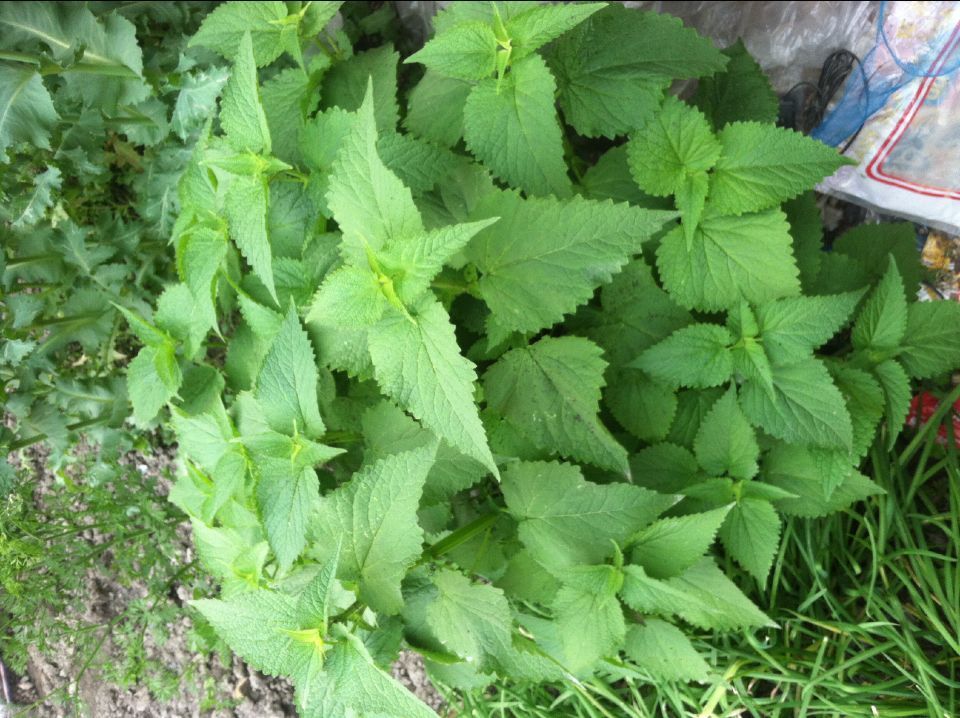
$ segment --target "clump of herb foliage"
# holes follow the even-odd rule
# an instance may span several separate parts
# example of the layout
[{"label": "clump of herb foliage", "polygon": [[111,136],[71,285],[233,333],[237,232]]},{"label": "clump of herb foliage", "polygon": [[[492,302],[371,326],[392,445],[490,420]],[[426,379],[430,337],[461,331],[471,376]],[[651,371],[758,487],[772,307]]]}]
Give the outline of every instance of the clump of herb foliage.
[{"label": "clump of herb foliage", "polygon": [[[293,679],[302,716],[433,715],[384,672],[404,644],[422,653],[432,674],[447,685],[479,686],[503,677],[530,683],[570,681],[615,669],[622,654],[660,680],[703,680],[708,666],[686,636],[689,628],[736,632],[773,623],[714,561],[720,550],[763,586],[777,550],[783,516],[821,517],[881,491],[858,467],[874,442],[892,443],[908,411],[912,379],[936,380],[960,361],[960,307],[914,302],[917,268],[910,229],[896,225],[852,230],[824,254],[812,186],[846,162],[834,150],[775,124],[777,101],[755,63],[740,46],[721,51],[673,18],[604,4],[457,3],[435,16],[433,40],[404,62],[391,44],[355,48],[348,33],[328,29],[340,3],[226,3],[209,14],[190,41],[231,63],[216,115],[201,132],[177,187],[180,210],[171,231],[179,280],[166,286],[152,311],[118,304],[142,346],[125,375],[136,422],[146,425],[161,415],[178,437],[185,468],[171,498],[192,517],[197,551],[222,592],[193,604],[231,648],[257,669]],[[675,80],[697,78],[698,90],[687,102],[668,92]],[[407,81],[419,65],[426,69],[407,92]]]}]

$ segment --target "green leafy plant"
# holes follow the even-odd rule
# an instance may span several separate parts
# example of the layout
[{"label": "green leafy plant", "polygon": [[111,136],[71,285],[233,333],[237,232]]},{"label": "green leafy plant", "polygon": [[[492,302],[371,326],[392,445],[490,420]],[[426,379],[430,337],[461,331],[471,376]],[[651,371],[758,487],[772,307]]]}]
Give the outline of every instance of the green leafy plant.
[{"label": "green leafy plant", "polygon": [[[128,450],[145,451],[159,436],[139,437],[130,424],[124,367],[139,348],[125,328],[120,308],[145,313],[176,271],[167,243],[178,209],[176,183],[229,75],[226,64],[210,53],[185,47],[205,11],[203,4],[1,3],[0,8],[0,397],[5,417],[0,432],[0,656],[22,674],[29,649],[74,673],[45,698],[50,701],[76,701],[79,681],[92,670],[115,685],[146,684],[155,696],[167,697],[179,691],[178,680],[193,673],[188,665],[178,675],[155,658],[149,648],[166,640],[168,623],[185,612],[168,596],[179,581],[195,579],[194,565],[179,565],[176,528],[185,517],[163,499],[155,478],[141,476],[121,459]],[[123,590],[134,582],[143,593],[137,600],[114,600],[107,620],[92,614],[103,599],[98,585]],[[8,462],[37,470],[14,471]]]},{"label": "green leafy plant", "polygon": [[[596,715],[632,718],[747,714],[780,718],[801,714],[833,716],[913,715],[935,717],[957,713],[956,671],[960,574],[955,556],[960,545],[960,498],[956,447],[936,445],[941,418],[949,436],[952,420],[940,411],[917,434],[902,435],[891,452],[875,443],[862,470],[884,487],[885,496],[815,520],[788,516],[772,573],[777,579],[760,603],[778,623],[778,629],[709,637],[693,636],[694,646],[711,654],[714,667],[706,684],[655,681],[630,661],[613,676],[596,677],[571,685],[529,684],[499,679],[495,687],[444,692],[453,710],[461,714],[559,717]],[[942,405],[945,410],[960,392],[956,388]]]},{"label": "green leafy plant", "polygon": [[[661,680],[704,680],[708,669],[683,627],[730,632],[773,624],[736,584],[747,575],[764,585],[778,545],[782,515],[820,517],[881,491],[856,469],[876,438],[892,442],[908,410],[911,377],[936,378],[960,361],[960,307],[908,301],[916,275],[910,233],[898,226],[854,230],[823,253],[817,210],[807,189],[845,162],[832,149],[772,124],[776,100],[756,65],[738,46],[722,53],[673,18],[600,4],[543,6],[530,3],[456,4],[435,17],[436,37],[410,59],[429,68],[400,105],[396,94],[408,81],[391,44],[355,52],[350,35],[323,30],[339,3],[290,7],[280,3],[226,3],[208,16],[193,39],[232,62],[216,122],[206,125],[177,188],[182,209],[172,230],[180,282],[166,286],[153,313],[124,313],[143,346],[127,371],[135,418],[145,424],[168,407],[185,466],[170,498],[191,516],[199,556],[221,586],[220,598],[199,598],[193,605],[235,652],[263,672],[292,678],[303,716],[432,714],[384,672],[404,643],[424,655],[431,673],[450,686],[483,686],[503,676],[522,682],[570,682],[632,664]],[[690,105],[666,93],[674,79],[705,77]],[[714,539],[745,573],[724,573],[714,559]]]},{"label": "green leafy plant", "polygon": [[123,427],[130,408],[121,368],[135,347],[124,330],[118,306],[146,312],[165,283],[175,278],[167,242],[179,207],[175,184],[190,158],[190,150],[227,79],[227,69],[184,47],[186,38],[198,27],[200,6],[173,4],[163,10],[141,6],[92,10],[82,3],[2,3],[0,7],[0,212],[4,235],[0,281],[0,373],[6,413],[16,420],[10,430],[2,429],[0,446],[12,451],[43,440],[55,466],[67,461],[67,451],[82,433],[99,443],[131,442]]}]

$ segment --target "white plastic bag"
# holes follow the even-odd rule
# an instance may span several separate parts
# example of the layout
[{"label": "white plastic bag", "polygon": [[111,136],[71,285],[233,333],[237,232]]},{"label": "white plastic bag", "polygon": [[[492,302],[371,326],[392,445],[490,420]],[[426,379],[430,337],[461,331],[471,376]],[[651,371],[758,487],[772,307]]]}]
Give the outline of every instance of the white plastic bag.
[{"label": "white plastic bag", "polygon": [[899,215],[953,233],[960,233],[960,25],[960,2],[889,2],[882,5],[877,24],[875,46],[849,78],[844,93],[812,135],[827,143],[842,148],[846,155],[859,161],[858,166],[845,167],[822,183],[821,190],[888,213]]}]

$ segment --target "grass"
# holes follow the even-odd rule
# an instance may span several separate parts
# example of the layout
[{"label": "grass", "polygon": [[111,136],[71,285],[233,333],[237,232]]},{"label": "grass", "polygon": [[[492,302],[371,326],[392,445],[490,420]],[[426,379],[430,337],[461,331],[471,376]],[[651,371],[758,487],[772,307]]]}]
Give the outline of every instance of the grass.
[{"label": "grass", "polygon": [[578,686],[538,687],[503,685],[485,693],[447,696],[459,715],[477,718],[601,718],[696,718],[738,716],[758,718],[871,717],[953,718],[960,715],[960,458],[955,447],[942,448],[934,441],[940,412],[921,432],[903,437],[895,452],[875,447],[864,470],[888,492],[839,514],[817,520],[788,520],[768,591],[755,590],[753,596],[778,623],[780,628],[700,640],[698,646],[716,669],[711,685],[656,685],[641,673],[627,669],[627,677],[609,685],[597,680]]}]

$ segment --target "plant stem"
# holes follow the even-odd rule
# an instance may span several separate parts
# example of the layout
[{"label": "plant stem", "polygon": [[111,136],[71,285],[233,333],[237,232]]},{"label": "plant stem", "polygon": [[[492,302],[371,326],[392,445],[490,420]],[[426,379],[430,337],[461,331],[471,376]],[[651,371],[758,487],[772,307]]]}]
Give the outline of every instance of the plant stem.
[{"label": "plant stem", "polygon": [[[42,433],[11,443],[7,450],[9,452],[17,451],[48,439],[48,434]],[[105,423],[111,418],[105,414],[97,417],[73,423],[66,426],[67,431],[75,431]]]},{"label": "plant stem", "polygon": [[424,553],[424,558],[437,558],[461,545],[489,528],[497,521],[501,513],[497,510],[486,513],[469,523],[462,526],[444,538],[430,546]]}]

